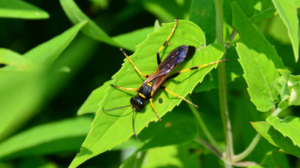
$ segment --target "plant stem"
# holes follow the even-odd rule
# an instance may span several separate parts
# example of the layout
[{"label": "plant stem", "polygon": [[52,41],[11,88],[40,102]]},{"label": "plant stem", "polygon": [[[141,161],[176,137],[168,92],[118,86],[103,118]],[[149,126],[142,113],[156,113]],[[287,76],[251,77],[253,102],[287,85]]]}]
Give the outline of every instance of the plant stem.
[{"label": "plant stem", "polygon": [[[216,150],[220,153],[224,152],[223,151],[222,149],[218,144],[211,134],[208,130],[198,111],[197,111],[195,107],[190,104],[188,104],[189,107],[196,118],[197,121],[200,127],[205,135],[208,139],[209,141]],[[191,100],[191,99],[189,95],[185,97],[188,99]]]},{"label": "plant stem", "polygon": [[[240,161],[247,157],[254,149],[258,143],[261,137],[260,134],[257,134],[254,138],[251,143],[247,148],[246,150],[245,150],[241,153],[235,156],[234,157],[232,161],[234,162],[232,163]],[[279,108],[276,109],[276,111],[274,106],[271,112],[272,114],[270,115],[276,116],[283,110]]]},{"label": "plant stem", "polygon": [[212,151],[215,155],[221,159],[222,159],[222,154],[215,148],[207,142],[201,138],[199,137],[198,137],[194,140],[197,142],[201,144]]},{"label": "plant stem", "polygon": [[279,113],[284,109],[277,108],[272,114],[272,116],[276,116],[280,114]]},{"label": "plant stem", "polygon": [[[219,91],[220,108],[222,117],[224,130],[226,139],[226,149],[225,158],[227,161],[231,161],[232,157],[233,155],[234,157],[233,148],[232,135],[230,119],[229,118],[228,108],[227,99],[226,76],[226,68],[224,63],[220,63],[218,67]],[[215,4],[216,16],[216,31],[217,43],[224,45],[223,44],[223,11],[222,0],[214,0]],[[230,168],[228,167],[232,167],[231,165],[226,162],[225,163],[225,167]],[[225,53],[222,58],[223,60],[225,56]]]},{"label": "plant stem", "polygon": [[261,137],[260,134],[257,134],[254,138],[249,146],[241,153],[235,156],[232,161],[235,162],[241,161],[242,160],[248,156],[254,149],[258,143]]}]

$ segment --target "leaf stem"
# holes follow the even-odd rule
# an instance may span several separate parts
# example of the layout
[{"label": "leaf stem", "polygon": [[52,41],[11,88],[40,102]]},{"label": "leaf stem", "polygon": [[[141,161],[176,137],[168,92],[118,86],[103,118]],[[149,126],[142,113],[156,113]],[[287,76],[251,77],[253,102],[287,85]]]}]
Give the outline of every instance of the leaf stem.
[{"label": "leaf stem", "polygon": [[[203,132],[210,142],[215,149],[220,153],[224,152],[223,151],[222,149],[218,144],[209,131],[206,126],[199,113],[196,109],[195,107],[190,104],[188,104],[189,107],[196,118],[197,121],[199,125]],[[187,99],[191,100],[190,96],[188,94],[186,97]]]},{"label": "leaf stem", "polygon": [[[233,146],[232,136],[231,125],[228,111],[227,96],[226,75],[226,68],[224,63],[220,63],[218,67],[218,73],[219,93],[220,107],[223,124],[226,140],[226,146],[225,157],[227,161],[231,161],[232,157],[233,155],[234,157]],[[216,16],[216,31],[217,43],[222,44],[222,46],[224,42],[223,37],[223,11],[222,0],[214,0],[215,4]],[[225,167],[230,168],[228,167],[232,167],[231,165],[226,162],[225,163]],[[225,54],[224,53],[222,60],[223,58],[224,60]]]},{"label": "leaf stem", "polygon": [[249,146],[241,153],[235,156],[234,157],[232,161],[234,162],[234,163],[242,160],[248,156],[254,149],[258,143],[261,137],[260,134],[257,134],[254,138]]}]

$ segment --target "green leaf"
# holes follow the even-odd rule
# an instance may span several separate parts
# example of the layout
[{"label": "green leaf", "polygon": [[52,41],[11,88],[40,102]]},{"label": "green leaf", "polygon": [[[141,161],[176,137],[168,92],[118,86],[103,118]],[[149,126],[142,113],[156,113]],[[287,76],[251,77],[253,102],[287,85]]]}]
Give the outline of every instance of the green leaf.
[{"label": "green leaf", "polygon": [[6,68],[0,68],[0,94],[1,92],[0,101],[0,135],[10,125],[12,120],[17,117],[21,116],[29,110],[36,106],[36,103],[40,103],[41,95],[43,87],[40,83],[41,83],[40,77],[38,73],[32,73],[25,71],[21,71],[13,70]]},{"label": "green leaf", "polygon": [[215,5],[214,1],[200,0],[192,0],[190,10],[190,15],[189,20],[195,23],[202,29],[205,34],[206,39],[206,43],[209,44],[214,42],[216,38],[216,27]]},{"label": "green leaf", "polygon": [[26,158],[20,161],[19,165],[18,163],[18,168],[30,168],[28,167],[37,168],[57,168],[58,166],[56,164],[46,160],[47,159],[45,159],[41,157],[28,157],[30,158]]},{"label": "green leaf", "polygon": [[271,0],[246,0],[248,1],[240,0],[236,0],[236,2],[243,11],[247,17],[252,23],[257,22],[262,20],[267,19],[275,15],[277,12]]},{"label": "green leaf", "polygon": [[153,27],[147,27],[142,29],[136,30],[132,32],[116,36],[112,38],[113,40],[119,44],[120,44],[120,46],[126,49],[133,51],[135,51],[137,45],[143,41],[147,36],[147,34],[153,33],[154,29]]},{"label": "green leaf", "polygon": [[277,130],[286,137],[286,136],[290,138],[293,142],[293,144],[298,146],[299,148],[300,146],[300,119],[296,117],[290,116],[285,117],[284,120],[282,120],[275,116],[269,116],[267,119],[268,122]]},{"label": "green leaf", "polygon": [[[188,143],[192,141],[196,138],[198,132],[198,128],[197,123],[193,120],[184,120],[180,122],[171,122],[167,121],[163,129],[155,136],[140,148],[131,156],[125,161],[122,167],[130,167],[135,159],[136,158],[138,153],[143,153],[148,150],[149,151],[160,149],[156,147],[161,147],[174,145],[179,146],[177,145],[182,145]],[[148,166],[151,167],[158,167],[156,166]],[[148,158],[149,154],[147,154]]]},{"label": "green leaf", "polygon": [[7,18],[11,18],[30,19],[44,19],[49,18],[49,14],[45,11],[38,8],[24,1],[18,0],[0,0],[0,17]]},{"label": "green leaf", "polygon": [[148,151],[146,156],[145,158],[146,162],[143,163],[142,168],[166,167],[187,168],[192,168],[201,167],[200,164],[199,156],[198,154],[194,152],[190,152],[190,149],[186,146],[165,146],[167,147],[162,147],[154,148]]},{"label": "green leaf", "polygon": [[237,44],[236,50],[237,50],[240,59],[239,60],[245,73],[244,77],[248,85],[248,91],[250,95],[252,101],[255,105],[259,111],[265,112],[271,109],[275,105],[276,101],[277,93],[276,89],[271,86],[274,80],[279,77],[279,73],[275,70],[284,67],[282,61],[278,56],[275,49],[269,43],[255,26],[251,24],[251,23],[236,3],[232,3],[233,17],[233,24],[235,28],[237,28],[240,34],[241,42]]},{"label": "green leaf", "polygon": [[84,21],[80,23],[79,23],[73,27],[63,33],[44,43],[32,49],[24,54],[25,58],[37,64],[42,64],[46,66],[50,66],[58,57],[65,48],[67,47],[77,34],[80,29],[88,22]]},{"label": "green leaf", "polygon": [[295,8],[299,8],[300,4],[300,0],[294,0],[294,5],[297,7]]},{"label": "green leaf", "polygon": [[8,49],[0,48],[0,63],[3,64],[14,66],[21,68],[28,68],[32,66],[33,64],[32,62],[28,60],[24,57],[17,53]]},{"label": "green leaf", "polygon": [[135,153],[133,154],[128,158],[126,160],[120,167],[121,168],[140,168],[142,164],[146,154],[146,152],[141,152],[139,153]]},{"label": "green leaf", "polygon": [[172,1],[150,0],[141,0],[139,1],[145,9],[152,13],[158,18],[164,22],[172,21],[176,18],[187,20],[188,18],[189,10],[191,2],[191,0],[187,0],[183,1],[182,0]]},{"label": "green leaf", "polygon": [[265,168],[281,168],[281,166],[277,164],[274,158],[273,153],[274,152],[268,152],[265,156],[261,163],[261,167],[262,166]]},{"label": "green leaf", "polygon": [[95,22],[94,22],[85,15],[76,4],[73,0],[60,0],[61,5],[69,19],[75,24],[81,23],[83,21],[88,21],[88,23],[82,29],[83,33],[84,33],[88,36],[97,40],[110,44],[110,45],[119,46],[116,42],[112,39],[98,26],[97,26]]},{"label": "green leaf", "polygon": [[264,168],[264,167],[256,165],[252,166],[246,168]]},{"label": "green leaf", "polygon": [[299,23],[297,15],[296,7],[294,4],[293,0],[272,0],[280,15],[283,21],[287,27],[289,36],[291,41],[294,52],[295,59],[296,63],[298,61],[299,53],[299,40],[298,33],[299,27],[298,23]]},{"label": "green leaf", "polygon": [[28,156],[38,156],[46,154],[69,151],[77,151],[81,144],[84,138],[90,129],[90,124],[92,120],[86,117],[79,117],[81,118],[70,119],[62,121],[50,123],[42,125],[37,126],[24,131],[8,139],[0,144],[1,151],[0,152],[0,160],[14,159],[16,158]]},{"label": "green leaf", "polygon": [[259,133],[272,144],[275,146],[279,147],[281,151],[292,154],[298,157],[300,157],[300,148],[294,145],[293,144],[291,140],[287,137],[285,137],[271,126],[269,123],[265,122],[253,122],[251,123],[258,133]]},{"label": "green leaf", "polygon": [[[195,122],[188,122],[185,121],[174,124],[170,123],[166,123],[165,126],[166,128],[161,131],[161,132],[148,142],[141,147],[138,151],[145,151],[152,148],[164,146],[175,145],[182,145],[188,143],[192,141],[196,138],[198,132],[197,125]],[[168,125],[171,124],[170,126]]]},{"label": "green leaf", "polygon": [[[246,15],[251,22],[254,23],[264,20],[268,19],[278,14],[278,12],[275,7],[271,0],[246,0],[248,1],[242,0],[238,0],[234,1],[236,2]],[[224,0],[223,4],[225,8],[224,11],[224,19],[226,19],[226,22],[231,25],[231,12],[230,5],[232,1],[230,0]],[[300,6],[300,1],[298,0],[293,0],[295,5],[295,8],[299,8]]]},{"label": "green leaf", "polygon": [[111,80],[106,82],[102,85],[102,86],[96,89],[90,94],[88,98],[80,108],[77,113],[77,115],[83,115],[89,113],[93,113],[97,111],[99,107],[100,102],[101,102],[104,97],[106,93],[105,91],[106,91],[109,85],[112,81]]},{"label": "green leaf", "polygon": [[[132,108],[124,108],[109,112],[103,112],[101,108],[110,109],[131,104],[129,99],[137,93],[129,92],[109,87],[106,96],[101,103],[98,111],[92,125],[92,130],[89,134],[80,152],[73,161],[70,167],[75,167],[90,158],[106,151],[128,139],[133,134],[131,122]],[[224,47],[220,45],[216,44],[205,46],[205,40],[203,32],[194,23],[187,21],[179,21],[176,29],[170,41],[170,44],[161,53],[162,59],[175,48],[181,45],[191,45],[201,49],[196,51],[195,55],[190,59],[181,64],[174,72],[183,69],[219,60],[224,52]],[[164,24],[163,28],[149,35],[145,41],[139,45],[135,53],[130,57],[140,71],[147,74],[151,74],[157,66],[156,54],[158,50],[168,37],[175,23],[169,24]],[[211,69],[218,65],[214,65],[195,71],[190,71],[183,73],[174,79],[164,85],[170,90],[184,97],[191,92],[198,82],[202,81],[204,77]],[[127,59],[119,72],[113,76],[113,84],[123,87],[134,88],[138,88],[144,79],[137,73]],[[162,117],[167,111],[171,111],[182,100],[159,90],[153,101],[159,116]],[[138,134],[144,127],[148,125],[149,121],[156,121],[157,119],[149,102],[142,111],[135,116],[135,129]],[[164,99],[162,105],[158,101],[158,98]]]},{"label": "green leaf", "polygon": [[[236,78],[242,77],[243,70],[242,69],[237,59],[238,56],[235,49],[231,48],[228,48],[226,51],[226,58],[230,61],[226,62],[226,82],[229,83],[230,83],[236,80]],[[196,93],[204,91],[208,91],[212,89],[218,88],[218,72],[217,70],[213,70],[208,74],[200,84],[198,84],[194,90]]]}]

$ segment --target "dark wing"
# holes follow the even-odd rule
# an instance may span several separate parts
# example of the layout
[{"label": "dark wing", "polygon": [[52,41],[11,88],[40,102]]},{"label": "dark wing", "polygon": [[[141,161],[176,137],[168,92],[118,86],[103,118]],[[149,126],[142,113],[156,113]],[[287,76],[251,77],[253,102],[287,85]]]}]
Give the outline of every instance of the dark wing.
[{"label": "dark wing", "polygon": [[[180,46],[171,51],[166,58],[143,83],[147,83],[154,80],[158,80],[155,78],[161,77],[159,76],[164,76],[163,78],[159,79],[160,80],[165,79],[169,73],[171,73],[173,69],[175,69],[177,65],[185,60],[188,50],[188,46],[184,45],[183,45],[181,46]],[[152,83],[156,83],[160,85],[163,82],[161,81],[157,81]]]}]

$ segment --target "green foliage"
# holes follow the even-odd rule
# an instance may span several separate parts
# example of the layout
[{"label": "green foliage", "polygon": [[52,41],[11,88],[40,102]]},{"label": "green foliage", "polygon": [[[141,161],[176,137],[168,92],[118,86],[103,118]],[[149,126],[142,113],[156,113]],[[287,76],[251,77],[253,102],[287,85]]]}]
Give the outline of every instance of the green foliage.
[{"label": "green foliage", "polygon": [[[130,99],[133,95],[117,89],[110,87],[106,90],[106,95],[101,103],[92,126],[92,130],[83,144],[83,147],[72,163],[71,167],[75,167],[82,163],[85,160],[105,151],[110,149],[114,146],[121,143],[129,138],[133,134],[132,130],[131,119],[132,108],[131,107],[114,111],[113,115],[102,111],[102,108],[111,109],[116,107],[116,105],[123,106],[128,105]],[[163,53],[168,53],[175,48],[172,46],[187,45],[195,46],[197,49],[202,48],[196,52],[192,59],[182,66],[179,66],[181,69],[212,62],[219,60],[221,58],[223,50],[222,46],[214,44],[204,47],[205,41],[203,32],[193,23],[186,21],[179,21],[178,26],[171,40],[171,44],[166,49]],[[149,74],[154,70],[157,65],[156,60],[156,53],[170,33],[175,23],[171,24],[165,24],[161,29],[154,33],[149,35],[147,39],[143,43],[139,45],[137,50],[131,57],[131,59],[140,70],[143,73]],[[194,88],[197,83],[203,79],[205,74],[209,72],[215,65],[203,69],[196,73],[191,71],[184,73],[177,78],[173,84],[172,80],[167,86],[170,91],[176,90],[176,93],[182,96],[186,96]],[[112,83],[118,86],[133,88],[137,88],[143,80],[128,61],[126,61],[122,68],[118,73],[114,75]],[[159,97],[163,99],[164,103],[159,105],[157,97],[153,101],[159,116],[162,117],[166,112],[171,111],[174,107],[180,103],[181,99],[176,98],[170,99],[171,96],[164,92],[159,91],[158,93]],[[148,103],[141,115],[138,113],[135,118],[135,129],[138,134],[144,127],[148,125],[149,121],[158,121],[151,106]],[[162,58],[166,58],[166,54],[162,54]],[[99,148],[90,148],[95,145]],[[129,81],[123,79],[133,79]],[[146,64],[149,66],[142,66]],[[121,126],[123,129],[119,130]],[[135,60],[141,60],[138,62]]]},{"label": "green foliage", "polygon": [[0,144],[1,151],[0,152],[0,160],[14,159],[16,158],[32,156],[41,155],[60,152],[69,151],[77,151],[78,148],[85,135],[88,133],[89,129],[90,118],[77,118],[75,119],[70,119],[53,123],[50,123],[38,126],[25,131],[10,138]]},{"label": "green foliage", "polygon": [[299,39],[298,35],[299,27],[299,22],[297,16],[296,6],[293,1],[294,0],[272,0],[280,15],[283,21],[286,25],[288,30],[289,37],[290,37],[293,49],[296,62],[298,61],[299,55]]},{"label": "green foliage", "polygon": [[233,17],[233,24],[238,30],[240,34],[241,40],[238,44],[236,48],[240,59],[239,60],[243,68],[245,74],[244,77],[248,85],[248,90],[252,101],[256,106],[259,111],[265,112],[269,110],[275,106],[277,93],[275,89],[271,85],[274,80],[280,76],[276,70],[277,69],[284,67],[281,59],[277,55],[276,51],[263,36],[255,26],[251,24],[237,4],[238,3],[232,3]]},{"label": "green foliage", "polygon": [[[175,0],[171,1],[151,0],[137,0],[112,2],[108,0],[94,0],[86,1],[60,0],[58,4],[43,0],[28,2],[17,0],[0,0],[0,166],[9,168],[20,167],[94,167],[152,168],[159,167],[235,167],[239,166],[255,168],[290,168],[299,166],[300,148],[299,112],[300,98],[300,67],[297,62],[299,53],[299,14],[300,0]],[[133,135],[132,120],[133,110],[131,106],[110,111],[103,111],[131,104],[129,99],[138,94],[134,91],[129,91],[113,88],[110,84],[128,88],[139,88],[145,78],[138,73],[118,48],[124,48],[132,61],[142,73],[150,75],[157,67],[157,53],[173,29],[175,17],[180,20],[168,44],[159,54],[163,61],[172,50],[183,44],[196,47],[195,54],[181,63],[171,73],[227,58],[228,62],[223,62],[217,71],[218,63],[195,70],[185,72],[162,84],[171,91],[199,105],[198,109],[162,89],[158,89],[153,99],[154,105],[163,122],[159,122],[150,103],[146,102],[145,108],[135,114],[133,123],[140,142]]]},{"label": "green foliage", "polygon": [[278,117],[273,116],[269,116],[267,119],[268,122],[285,137],[286,137],[290,138],[293,142],[293,144],[298,146],[299,148],[300,146],[300,139],[297,138],[300,136],[300,128],[299,126],[300,122],[299,118],[291,116],[287,116],[282,122]]},{"label": "green foliage", "polygon": [[277,164],[274,158],[273,153],[274,152],[268,152],[262,161],[261,165],[266,168],[280,168],[281,166]]},{"label": "green foliage", "polygon": [[253,126],[256,130],[258,132],[265,138],[273,145],[280,148],[280,152],[281,151],[292,154],[298,157],[300,157],[300,152],[299,147],[295,146],[289,138],[284,136],[279,132],[272,127],[273,126],[266,122],[253,122],[252,124]]},{"label": "green foliage", "polygon": [[273,83],[273,87],[277,90],[281,97],[281,101],[278,106],[282,109],[284,109],[292,105],[300,105],[300,79],[298,74],[297,76],[291,75],[290,71],[283,69],[282,69],[277,70],[280,72],[282,76],[276,79]]},{"label": "green foliage", "polygon": [[45,19],[49,18],[49,14],[45,11],[38,8],[26,2],[18,0],[0,0],[0,18],[9,18],[28,19]]}]

